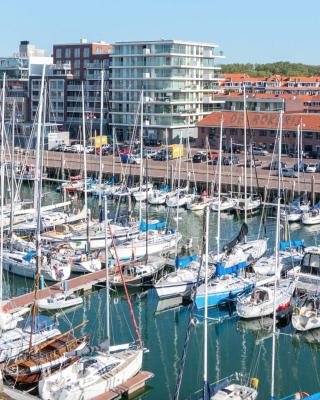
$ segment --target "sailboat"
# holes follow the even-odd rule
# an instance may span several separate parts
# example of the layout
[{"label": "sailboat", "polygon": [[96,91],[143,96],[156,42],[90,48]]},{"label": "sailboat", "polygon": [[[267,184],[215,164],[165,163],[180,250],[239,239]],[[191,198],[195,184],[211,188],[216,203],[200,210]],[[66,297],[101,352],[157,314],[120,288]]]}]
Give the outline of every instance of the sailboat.
[{"label": "sailboat", "polygon": [[[139,342],[139,346],[132,346],[128,344],[113,346],[109,345],[110,338],[109,307],[109,271],[106,267],[106,308],[107,312],[106,325],[106,341],[99,346],[93,355],[83,356],[73,364],[56,372],[49,376],[44,376],[39,383],[39,393],[42,399],[48,400],[57,399],[73,400],[88,399],[92,399],[114,389],[138,373],[141,369],[142,365],[143,353],[141,337],[136,325],[135,319],[133,314],[133,320]],[[107,256],[107,229],[108,225],[107,218],[107,206],[105,197],[105,228],[106,258]],[[130,308],[131,303],[123,280],[123,282]],[[116,256],[117,263],[119,264],[119,258]],[[107,259],[106,265],[110,264]]]},{"label": "sailboat", "polygon": [[286,309],[288,310],[291,306],[291,301],[295,287],[295,284],[292,280],[288,279],[286,280],[277,281],[276,287],[274,289],[274,285],[269,283],[267,284],[256,286],[253,290],[252,294],[241,296],[237,299],[236,309],[239,316],[246,319],[261,317],[264,317],[272,314],[275,306],[276,312],[280,311],[282,312]]},{"label": "sailboat", "polygon": [[79,356],[68,356],[67,352],[84,350],[90,337],[84,336],[78,339],[72,335],[73,331],[86,323],[86,320],[85,322],[41,344],[32,348],[30,352],[8,362],[5,366],[3,372],[4,376],[15,384],[24,384],[22,385],[38,383],[43,373],[51,373],[58,369],[69,365],[78,360]]}]

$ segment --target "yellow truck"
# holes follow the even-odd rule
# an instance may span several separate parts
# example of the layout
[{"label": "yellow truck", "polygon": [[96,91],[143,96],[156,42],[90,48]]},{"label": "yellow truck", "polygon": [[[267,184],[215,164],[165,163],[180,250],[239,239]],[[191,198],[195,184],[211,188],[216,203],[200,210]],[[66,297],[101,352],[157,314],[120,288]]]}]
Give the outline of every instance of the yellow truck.
[{"label": "yellow truck", "polygon": [[171,145],[162,147],[160,152],[163,160],[167,159],[167,155],[169,160],[171,159],[175,159],[183,156],[184,154],[184,145],[182,144],[173,144]]},{"label": "yellow truck", "polygon": [[[97,149],[100,148],[100,135],[95,136],[97,137],[93,137],[89,138],[89,143]],[[101,145],[107,145],[108,143],[108,136],[106,135],[102,135],[101,138]]]}]

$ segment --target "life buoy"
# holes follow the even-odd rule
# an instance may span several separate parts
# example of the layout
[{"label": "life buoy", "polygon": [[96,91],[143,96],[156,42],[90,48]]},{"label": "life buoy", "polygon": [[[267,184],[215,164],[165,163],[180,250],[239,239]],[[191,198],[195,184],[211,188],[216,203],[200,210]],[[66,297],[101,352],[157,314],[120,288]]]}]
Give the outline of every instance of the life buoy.
[{"label": "life buoy", "polygon": [[82,255],[81,258],[81,262],[86,262],[87,260],[87,256],[86,255]]},{"label": "life buoy", "polygon": [[294,307],[293,312],[294,313],[299,315],[300,313],[300,308],[298,307]]}]

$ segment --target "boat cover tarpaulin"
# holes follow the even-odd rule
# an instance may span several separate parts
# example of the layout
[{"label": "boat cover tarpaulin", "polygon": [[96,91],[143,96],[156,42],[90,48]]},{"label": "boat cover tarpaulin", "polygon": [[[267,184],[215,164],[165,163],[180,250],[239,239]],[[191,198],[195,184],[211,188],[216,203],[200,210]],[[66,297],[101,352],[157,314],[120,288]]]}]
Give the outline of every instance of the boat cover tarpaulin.
[{"label": "boat cover tarpaulin", "polygon": [[302,240],[294,240],[292,241],[287,241],[289,242],[283,241],[281,241],[280,244],[280,250],[283,251],[292,248],[303,247],[304,245],[304,241]]},{"label": "boat cover tarpaulin", "polygon": [[[43,331],[52,329],[54,327],[54,323],[49,317],[40,315],[35,317],[34,321],[33,330],[34,335]],[[19,323],[20,327],[21,327],[26,330],[32,326],[32,317],[28,317]]]},{"label": "boat cover tarpaulin", "polygon": [[175,260],[175,265],[177,269],[185,267],[191,263],[192,261],[196,261],[197,260],[197,256],[196,255],[192,255],[187,257],[181,258],[177,256]]},{"label": "boat cover tarpaulin", "polygon": [[30,262],[32,258],[36,255],[36,251],[31,251],[27,253],[23,258],[24,261]]},{"label": "boat cover tarpaulin", "polygon": [[147,225],[144,220],[141,220],[140,226],[140,230],[144,232],[144,231],[151,230],[157,230],[164,229],[166,226],[166,222],[164,221],[161,222],[161,221],[155,223],[149,224]]}]

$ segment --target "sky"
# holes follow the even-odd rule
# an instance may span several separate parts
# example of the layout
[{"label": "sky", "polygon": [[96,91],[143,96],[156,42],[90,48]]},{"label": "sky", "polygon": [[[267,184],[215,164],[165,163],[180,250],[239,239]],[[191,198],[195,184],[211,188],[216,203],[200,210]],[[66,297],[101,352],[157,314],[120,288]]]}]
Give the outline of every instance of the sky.
[{"label": "sky", "polygon": [[0,56],[9,56],[17,51],[20,40],[28,40],[41,48],[45,48],[50,56],[53,43],[74,43],[83,38],[93,41],[102,40],[109,43],[117,41],[167,39],[178,39],[214,43],[218,44],[226,56],[225,63],[261,63],[280,61],[302,62],[309,64],[320,65],[318,45],[319,36],[320,0],[308,0],[304,2],[300,0],[172,0],[58,0],[51,1],[39,0],[10,0],[1,2],[0,49]]}]

